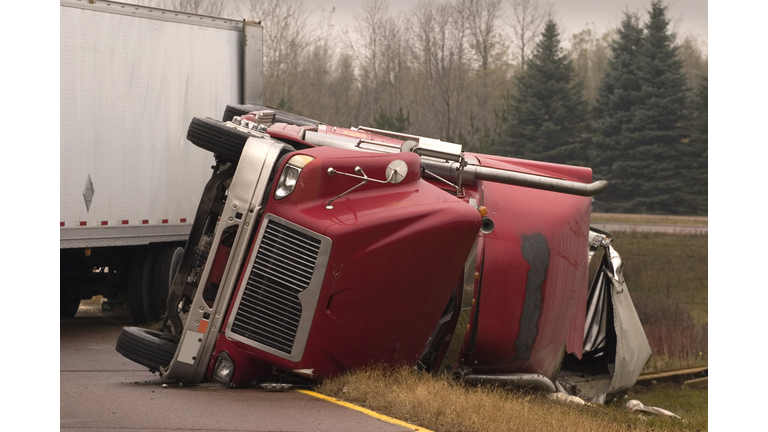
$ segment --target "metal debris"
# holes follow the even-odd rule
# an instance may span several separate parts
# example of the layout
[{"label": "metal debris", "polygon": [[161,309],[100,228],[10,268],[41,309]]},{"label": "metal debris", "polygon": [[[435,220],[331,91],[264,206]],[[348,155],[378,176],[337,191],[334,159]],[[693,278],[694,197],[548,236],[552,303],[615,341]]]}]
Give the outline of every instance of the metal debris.
[{"label": "metal debris", "polygon": [[664,409],[656,407],[650,407],[646,406],[637,400],[629,400],[626,405],[627,409],[633,412],[640,412],[646,414],[650,414],[660,416],[666,416],[681,419],[678,415]]},{"label": "metal debris", "polygon": [[560,392],[550,393],[547,396],[551,399],[560,402],[571,403],[581,405],[593,405],[578,397],[570,395],[566,393]]}]

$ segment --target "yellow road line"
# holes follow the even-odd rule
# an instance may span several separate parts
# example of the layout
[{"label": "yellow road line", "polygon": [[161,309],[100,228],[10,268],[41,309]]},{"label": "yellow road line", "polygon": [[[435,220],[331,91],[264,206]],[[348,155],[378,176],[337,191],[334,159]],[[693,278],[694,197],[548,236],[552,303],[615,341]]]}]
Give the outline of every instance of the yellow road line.
[{"label": "yellow road line", "polygon": [[330,397],[314,392],[306,390],[297,389],[298,392],[319,398],[357,411],[377,419],[383,421],[400,426],[412,429],[413,431],[420,432],[432,432],[432,431],[398,420],[352,404]]}]

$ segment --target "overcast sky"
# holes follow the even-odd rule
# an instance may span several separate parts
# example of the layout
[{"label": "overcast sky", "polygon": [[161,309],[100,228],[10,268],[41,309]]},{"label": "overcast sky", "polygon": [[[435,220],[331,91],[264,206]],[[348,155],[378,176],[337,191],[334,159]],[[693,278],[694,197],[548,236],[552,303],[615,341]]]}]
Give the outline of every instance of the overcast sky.
[{"label": "overcast sky", "polygon": [[[618,27],[622,17],[622,11],[639,12],[641,19],[645,19],[651,0],[549,0],[554,6],[558,22],[562,27],[561,32],[566,38],[572,34],[582,30],[592,23],[597,31],[601,32],[614,27]],[[678,32],[678,36],[693,35],[705,40],[708,36],[708,0],[670,0],[666,2],[669,7],[668,16],[672,21],[673,28]],[[354,13],[359,13],[362,9],[363,2],[356,0],[304,0],[308,7],[329,10],[336,6],[334,20],[340,27],[351,20]],[[408,10],[416,1],[413,0],[388,0],[390,11]]]}]

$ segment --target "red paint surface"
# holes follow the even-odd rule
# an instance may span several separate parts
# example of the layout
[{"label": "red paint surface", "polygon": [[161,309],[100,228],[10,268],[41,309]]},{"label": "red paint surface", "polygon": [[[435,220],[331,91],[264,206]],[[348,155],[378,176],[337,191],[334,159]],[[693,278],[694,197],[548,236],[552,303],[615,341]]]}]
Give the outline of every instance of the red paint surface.
[{"label": "red paint surface", "polygon": [[[333,243],[327,269],[305,351],[301,361],[292,362],[219,335],[216,351],[226,350],[237,364],[256,361],[286,369],[313,369],[316,377],[333,376],[348,369],[380,362],[391,364],[413,364],[419,356],[463,270],[463,265],[480,228],[480,215],[475,208],[420,179],[418,155],[412,154],[373,154],[362,161],[358,152],[329,148],[318,148],[300,152],[317,157],[302,172],[299,184],[291,196],[276,202],[271,197],[265,211],[332,238]],[[331,166],[340,171],[352,173],[359,164],[371,178],[385,179],[386,164],[395,159],[405,160],[410,168],[405,180],[398,184],[378,184],[370,182],[333,203],[333,209],[325,209],[327,201],[362,181],[338,175],[328,177],[327,168]],[[233,383],[240,384],[253,378],[249,372],[236,373]]]},{"label": "red paint surface", "polygon": [[[325,147],[298,151],[316,158],[303,169],[294,193],[277,202],[271,192],[265,211],[333,239],[331,253],[302,360],[293,362],[230,339],[220,332],[211,365],[221,351],[226,351],[237,365],[233,384],[241,386],[268,376],[271,366],[286,370],[313,369],[315,378],[334,376],[348,369],[381,362],[414,365],[457,283],[461,281],[464,263],[474,241],[478,240],[474,308],[470,316],[470,328],[464,339],[462,362],[480,373],[538,373],[552,378],[559,367],[563,349],[581,356],[588,273],[587,260],[590,198],[481,181],[465,188],[466,197],[458,198],[447,192],[445,185],[420,178],[420,157],[411,153],[387,154],[365,153]],[[527,236],[543,236],[549,254],[546,275],[541,286],[541,303],[535,323],[536,337],[527,359],[520,356],[515,344],[520,335],[528,274],[531,268],[521,249]],[[587,183],[591,181],[590,169],[484,155],[474,155],[484,166]],[[362,180],[337,174],[328,176],[328,169],[353,174],[359,165],[369,178],[385,180],[387,164],[398,158],[408,164],[408,176],[399,184],[368,183],[346,194]],[[471,198],[487,208],[496,228],[491,234],[479,234],[480,214],[466,202]],[[298,142],[298,127],[272,127],[269,134]],[[322,128],[321,132],[351,136],[365,133],[338,128]],[[325,208],[331,198],[333,209]],[[401,141],[382,137],[387,142]]]},{"label": "red paint surface", "polygon": [[[567,350],[581,356],[587,289],[588,266],[587,262],[590,198],[488,182],[483,182],[484,204],[495,223],[495,231],[485,236],[485,244],[481,294],[477,304],[479,316],[475,349],[466,362],[475,366],[477,372],[500,373],[538,373],[551,377],[559,366],[562,348],[567,345]],[[521,359],[514,346],[519,334],[526,291],[526,283],[530,265],[523,256],[522,249],[523,237],[536,234],[544,235],[550,253],[547,273],[543,285],[535,343],[528,359]],[[586,182],[591,181],[591,170],[583,168],[483,156],[482,162],[489,166]]]}]

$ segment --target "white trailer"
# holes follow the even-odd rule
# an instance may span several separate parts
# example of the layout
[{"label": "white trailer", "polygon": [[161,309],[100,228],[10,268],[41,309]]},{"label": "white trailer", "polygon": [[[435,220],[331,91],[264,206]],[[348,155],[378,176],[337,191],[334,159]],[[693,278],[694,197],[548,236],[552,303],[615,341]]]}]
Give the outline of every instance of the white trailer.
[{"label": "white trailer", "polygon": [[262,27],[259,22],[234,20],[109,1],[91,0],[60,0],[60,293],[62,318],[75,316],[80,300],[102,294],[112,305],[126,301],[136,322],[158,319],[163,312],[169,284],[194,220],[200,198],[215,162],[210,153],[191,144],[185,139],[192,116],[220,117],[228,103],[262,104]]}]

